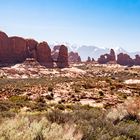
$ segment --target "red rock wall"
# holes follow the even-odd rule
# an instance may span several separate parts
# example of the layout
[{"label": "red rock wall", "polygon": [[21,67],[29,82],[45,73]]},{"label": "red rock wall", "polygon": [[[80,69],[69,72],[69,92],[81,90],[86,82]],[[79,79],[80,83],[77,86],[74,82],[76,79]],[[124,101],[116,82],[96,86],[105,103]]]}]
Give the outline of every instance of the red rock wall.
[{"label": "red rock wall", "polygon": [[[8,37],[5,33],[0,31],[0,66],[10,65],[14,64],[21,63],[27,58],[35,58],[40,64],[52,69],[54,60],[52,58],[51,54],[51,50],[47,43],[48,42],[42,42],[38,44],[38,42],[33,39],[26,39],[26,40],[23,38],[15,36],[13,37]],[[68,65],[68,52],[67,47],[63,46],[59,46],[59,50],[57,56],[57,66],[61,68],[69,66]],[[58,49],[57,46],[56,49]]]},{"label": "red rock wall", "polygon": [[26,39],[26,43],[27,53],[27,57],[31,58],[35,58],[36,59],[37,58],[36,53],[38,42],[33,39]]},{"label": "red rock wall", "polygon": [[25,61],[25,60],[27,56],[27,55],[26,40],[20,37],[16,37],[16,36],[8,38],[10,39],[10,46],[12,50],[11,53],[12,57],[12,61],[15,63],[20,63],[24,61]]},{"label": "red rock wall", "polygon": [[42,42],[38,44],[36,53],[37,57],[37,61],[42,65],[47,66],[45,67],[52,68],[53,66],[53,61],[51,55],[51,50],[47,43],[48,42]]},{"label": "red rock wall", "polygon": [[7,35],[3,32],[0,31],[0,64],[7,63],[9,63],[11,60],[11,48],[9,43],[9,39]]}]

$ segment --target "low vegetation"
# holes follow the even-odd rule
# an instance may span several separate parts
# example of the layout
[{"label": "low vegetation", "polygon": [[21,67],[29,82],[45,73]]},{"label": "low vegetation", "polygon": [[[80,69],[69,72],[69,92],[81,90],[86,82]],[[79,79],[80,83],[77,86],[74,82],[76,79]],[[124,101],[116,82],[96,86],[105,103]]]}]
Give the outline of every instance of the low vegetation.
[{"label": "low vegetation", "polygon": [[[89,107],[90,106],[84,106],[76,105],[72,107],[64,105],[62,110],[62,107],[57,107],[55,110],[54,108],[48,111],[42,112],[27,112],[23,114],[23,112],[17,113],[19,114],[14,116],[8,117],[1,117],[0,126],[1,131],[0,132],[0,138],[4,140],[18,140],[22,139],[31,140],[87,140],[139,140],[140,138],[140,128],[139,119],[137,116],[134,120],[133,115],[128,112],[121,120],[111,120],[108,116],[108,111],[103,111],[102,109]],[[68,112],[68,108],[70,109]],[[114,122],[117,121],[117,123]]]},{"label": "low vegetation", "polygon": [[84,65],[77,67],[87,72],[83,75],[79,74],[75,79],[75,76],[63,76],[63,71],[61,71],[61,76],[57,76],[53,75],[34,79],[8,79],[5,77],[1,77],[0,82],[0,140],[140,140],[140,97],[139,99],[140,91],[140,85],[136,83],[134,84],[125,84],[124,80],[136,78],[140,79],[139,73],[133,68],[116,68],[114,69],[101,66]]}]

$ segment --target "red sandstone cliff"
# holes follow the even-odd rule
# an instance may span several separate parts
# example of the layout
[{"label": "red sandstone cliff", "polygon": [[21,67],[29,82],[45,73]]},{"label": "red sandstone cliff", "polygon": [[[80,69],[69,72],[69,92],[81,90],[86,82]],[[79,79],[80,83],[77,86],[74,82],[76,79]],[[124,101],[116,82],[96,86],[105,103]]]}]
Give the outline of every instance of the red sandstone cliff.
[{"label": "red sandstone cliff", "polygon": [[[53,67],[53,63],[54,61],[51,54],[51,50],[47,42],[43,42],[39,43],[33,39],[25,39],[21,37],[16,36],[12,37],[8,37],[5,33],[0,31],[0,66],[4,66],[11,65],[24,62],[26,58],[33,58],[39,62],[42,65],[46,66],[47,68],[51,68]],[[61,68],[69,66],[68,65],[68,51],[66,46],[62,45],[60,47],[59,45],[59,50],[57,53],[57,66]]]},{"label": "red sandstone cliff", "polygon": [[37,58],[37,60],[40,64],[50,68],[54,67],[53,66],[53,60],[51,56],[51,50],[47,43],[48,42],[42,42],[38,44],[36,52]]}]

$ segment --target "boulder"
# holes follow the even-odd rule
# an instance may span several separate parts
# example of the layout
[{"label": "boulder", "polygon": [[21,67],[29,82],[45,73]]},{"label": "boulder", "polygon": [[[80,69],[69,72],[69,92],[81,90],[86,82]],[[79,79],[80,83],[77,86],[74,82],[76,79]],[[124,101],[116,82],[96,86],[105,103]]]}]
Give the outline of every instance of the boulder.
[{"label": "boulder", "polygon": [[42,42],[40,43],[39,43],[37,47],[36,52],[37,61],[42,65],[48,68],[52,68],[53,66],[53,60],[51,56],[51,51],[50,47],[49,47],[47,42]]}]

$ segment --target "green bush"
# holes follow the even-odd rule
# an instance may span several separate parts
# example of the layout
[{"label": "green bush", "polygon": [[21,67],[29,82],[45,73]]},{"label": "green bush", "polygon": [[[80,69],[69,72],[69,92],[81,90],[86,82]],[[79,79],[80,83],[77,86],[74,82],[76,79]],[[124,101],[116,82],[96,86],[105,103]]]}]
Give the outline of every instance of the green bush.
[{"label": "green bush", "polygon": [[8,99],[12,102],[17,103],[23,103],[30,100],[29,99],[27,96],[18,96],[14,95],[16,96],[12,96]]}]

